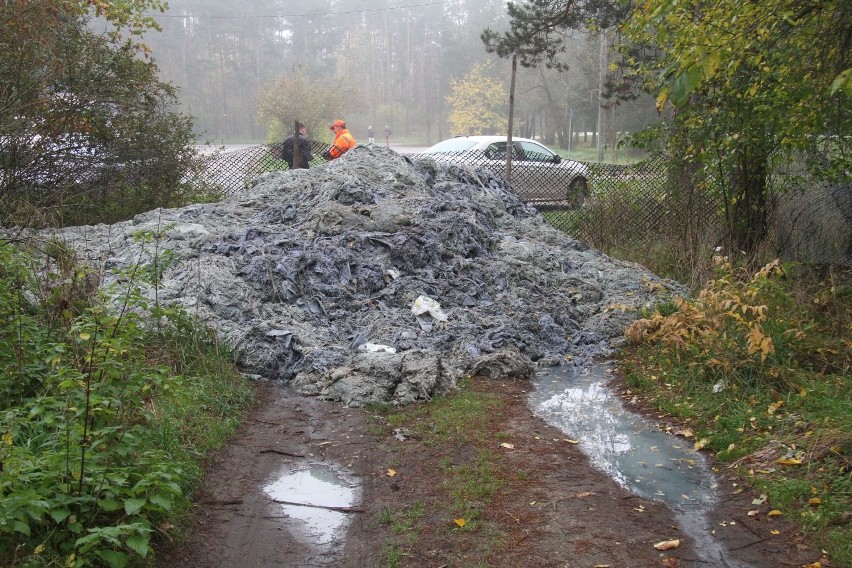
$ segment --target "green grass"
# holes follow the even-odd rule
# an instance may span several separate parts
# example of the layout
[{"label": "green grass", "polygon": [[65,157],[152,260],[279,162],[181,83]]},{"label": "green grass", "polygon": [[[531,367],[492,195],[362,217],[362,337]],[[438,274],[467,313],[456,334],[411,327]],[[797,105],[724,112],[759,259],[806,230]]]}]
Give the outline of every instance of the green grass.
[{"label": "green grass", "polygon": [[[381,512],[380,522],[388,527],[391,535],[384,548],[386,566],[397,566],[420,533],[425,530],[446,531],[449,538],[478,532],[487,543],[494,541],[493,547],[498,546],[501,534],[482,533],[484,526],[480,516],[489,503],[504,487],[506,476],[512,475],[502,467],[500,454],[485,448],[493,445],[495,439],[503,439],[497,422],[503,402],[494,395],[478,389],[474,381],[466,379],[459,382],[459,388],[446,396],[436,398],[430,402],[399,408],[376,404],[369,409],[383,422],[384,435],[398,428],[407,428],[426,448],[439,448],[443,456],[434,482],[446,496],[441,502],[441,511],[427,510],[425,505],[419,502],[404,510],[394,511],[386,509]],[[446,517],[447,524],[440,527],[423,524],[437,514]]]},{"label": "green grass", "polygon": [[461,529],[470,531],[477,528],[479,519],[483,504],[488,502],[499,490],[504,485],[500,473],[499,457],[489,450],[480,450],[474,460],[457,464],[448,461],[444,463],[445,476],[443,486],[451,496],[450,508],[453,514],[465,519],[466,523]]},{"label": "green grass", "polygon": [[427,404],[423,404],[398,412],[392,412],[386,415],[387,422],[394,428],[406,426],[412,429],[426,446],[437,447],[447,444],[458,445],[483,441],[486,434],[484,426],[489,422],[489,413],[498,407],[500,402],[496,397],[466,388],[470,383],[462,381],[458,392],[450,396],[438,398]]},{"label": "green grass", "polygon": [[[582,142],[572,147],[569,153],[568,149],[559,148],[554,145],[550,147],[564,158],[580,161],[589,162],[598,162],[598,154],[597,147],[589,142]],[[602,163],[625,164],[630,164],[638,162],[647,157],[646,153],[621,149],[616,150],[614,160],[612,150],[608,147],[604,152]]]},{"label": "green grass", "polygon": [[382,555],[386,568],[396,568],[401,565],[404,554],[402,549],[397,543],[392,543],[386,544],[382,547]]},{"label": "green grass", "polygon": [[425,514],[425,509],[423,504],[419,502],[415,502],[406,510],[396,513],[387,508],[383,509],[379,521],[388,526],[393,533],[397,535],[407,534],[412,542],[416,539],[417,523],[421,517]]}]

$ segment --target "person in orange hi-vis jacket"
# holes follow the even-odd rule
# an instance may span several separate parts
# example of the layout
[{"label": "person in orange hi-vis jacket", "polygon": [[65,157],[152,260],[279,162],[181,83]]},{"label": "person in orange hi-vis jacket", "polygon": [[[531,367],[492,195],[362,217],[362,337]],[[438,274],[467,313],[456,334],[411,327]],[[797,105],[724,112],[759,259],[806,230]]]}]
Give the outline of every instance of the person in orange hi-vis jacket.
[{"label": "person in orange hi-vis jacket", "polygon": [[348,130],[344,121],[340,120],[336,120],[331,124],[330,129],[335,133],[335,140],[329,149],[323,153],[323,157],[327,160],[332,160],[340,157],[357,144],[355,139]]}]

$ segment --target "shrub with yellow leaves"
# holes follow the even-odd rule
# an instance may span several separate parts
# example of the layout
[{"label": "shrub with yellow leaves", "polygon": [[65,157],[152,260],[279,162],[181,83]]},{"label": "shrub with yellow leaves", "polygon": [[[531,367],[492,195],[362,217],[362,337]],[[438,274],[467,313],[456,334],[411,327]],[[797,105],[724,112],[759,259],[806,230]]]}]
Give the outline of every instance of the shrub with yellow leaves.
[{"label": "shrub with yellow leaves", "polygon": [[774,261],[752,273],[719,259],[716,278],[689,299],[661,306],[657,313],[636,321],[624,332],[630,344],[619,353],[626,384],[667,415],[684,422],[694,436],[694,446],[740,472],[763,494],[751,516],[766,516],[767,521],[792,522],[811,535],[834,565],[852,565],[852,525],[848,521],[852,490],[849,477],[852,422],[849,399],[852,388],[852,270],[834,267],[827,271]]},{"label": "shrub with yellow leaves", "polygon": [[782,284],[786,271],[778,259],[750,275],[742,268],[736,268],[724,259],[717,259],[718,277],[707,284],[693,299],[675,301],[677,311],[669,315],[658,314],[634,321],[625,331],[625,337],[633,346],[645,343],[658,345],[676,359],[686,356],[702,363],[697,366],[707,379],[715,381],[724,379],[733,385],[739,381],[770,380],[774,385],[783,384],[787,371],[798,365],[797,353],[808,337],[807,330],[813,326],[806,312]]}]

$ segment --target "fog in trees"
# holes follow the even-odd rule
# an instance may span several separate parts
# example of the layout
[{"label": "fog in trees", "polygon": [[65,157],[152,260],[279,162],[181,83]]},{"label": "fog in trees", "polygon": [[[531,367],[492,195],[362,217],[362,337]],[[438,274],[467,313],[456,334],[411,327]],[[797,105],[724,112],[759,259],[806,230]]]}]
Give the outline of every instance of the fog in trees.
[{"label": "fog in trees", "polygon": [[[366,140],[369,125],[379,132],[390,125],[394,140],[422,145],[467,132],[450,122],[453,86],[484,67],[509,90],[511,63],[485,51],[480,35],[484,29],[503,30],[509,26],[504,0],[451,0],[421,3],[408,0],[365,0],[357,4],[340,0],[259,0],[237,4],[218,0],[171,0],[168,12],[154,15],[163,31],[145,36],[163,78],[179,87],[182,111],[195,116],[198,142],[228,143],[276,141],[295,119],[315,120],[307,126],[318,139],[328,136],[324,120],[344,118],[355,136]],[[600,51],[597,35],[576,29],[565,54],[566,70],[522,69],[517,78],[515,134],[540,137],[555,146],[566,147],[569,110],[574,132],[595,133],[598,124]],[[611,130],[632,130],[656,119],[652,102],[645,101],[618,109],[604,101],[613,112]],[[482,109],[484,113],[508,113],[508,97],[503,101]],[[291,89],[280,88],[297,82],[306,89],[294,102]],[[323,99],[339,101],[336,111],[328,111]],[[279,92],[282,100],[279,108],[274,101]],[[327,111],[335,114],[317,119]]]}]

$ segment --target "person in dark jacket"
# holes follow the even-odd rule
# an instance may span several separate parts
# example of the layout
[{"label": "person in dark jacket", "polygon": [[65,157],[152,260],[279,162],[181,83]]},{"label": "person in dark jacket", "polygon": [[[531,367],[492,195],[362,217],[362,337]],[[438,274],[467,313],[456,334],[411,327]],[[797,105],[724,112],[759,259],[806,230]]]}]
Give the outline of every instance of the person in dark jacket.
[{"label": "person in dark jacket", "polygon": [[290,169],[298,168],[309,169],[309,163],[313,158],[309,139],[307,137],[307,131],[306,126],[302,123],[297,123],[298,127],[299,137],[300,159],[298,164],[295,163],[295,149],[296,133],[292,134],[283,142],[282,157],[287,163]]}]

